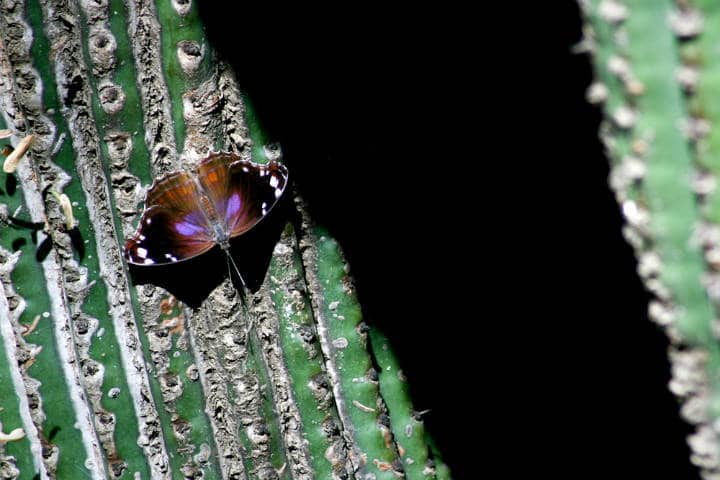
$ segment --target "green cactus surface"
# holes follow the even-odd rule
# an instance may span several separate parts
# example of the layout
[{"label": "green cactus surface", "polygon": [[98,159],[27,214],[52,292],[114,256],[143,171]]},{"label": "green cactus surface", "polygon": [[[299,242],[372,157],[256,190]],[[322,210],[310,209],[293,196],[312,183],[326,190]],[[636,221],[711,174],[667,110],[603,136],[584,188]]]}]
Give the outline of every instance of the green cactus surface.
[{"label": "green cactus surface", "polygon": [[[254,162],[283,161],[230,69],[207,42],[195,2],[184,0],[11,0],[0,3],[0,129],[12,134],[0,140],[0,147],[17,147],[31,134],[30,148],[16,167],[0,175],[0,478],[15,479],[425,479],[449,480],[450,474],[412,405],[405,377],[383,333],[365,324],[347,263],[337,242],[309,217],[307,204],[289,189],[276,243],[268,247],[269,267],[245,304],[232,282],[226,278],[198,305],[188,306],[155,283],[136,283],[123,259],[121,246],[138,224],[147,187],[167,173],[194,166],[212,151],[225,151]],[[716,367],[720,354],[711,349],[710,304],[697,300],[705,294],[700,283],[672,297],[688,306],[679,332],[710,354],[709,363]],[[662,278],[669,288],[682,288],[685,278],[704,269],[701,253],[676,251],[690,224],[672,223],[664,248],[678,259]],[[691,168],[690,150],[680,134],[668,142],[686,156],[685,171]],[[678,191],[678,208],[695,209],[691,192]],[[680,118],[684,107],[678,89],[668,114]],[[660,168],[656,185],[647,191],[665,190]],[[678,88],[671,80],[657,88]]]},{"label": "green cactus surface", "polygon": [[581,47],[591,52],[595,69],[595,81],[587,92],[589,101],[603,105],[605,118],[600,131],[611,163],[610,182],[626,220],[624,236],[637,252],[639,274],[654,297],[649,306],[650,317],[664,327],[672,343],[669,355],[673,366],[670,388],[682,401],[681,413],[697,430],[687,439],[692,451],[691,459],[705,478],[715,478],[720,472],[720,445],[716,426],[720,412],[720,345],[717,319],[720,297],[717,254],[719,250],[717,181],[720,153],[718,103],[720,96],[717,17],[720,12],[715,2],[699,0],[683,1],[659,0],[592,1],[580,2],[585,14],[586,37]]}]

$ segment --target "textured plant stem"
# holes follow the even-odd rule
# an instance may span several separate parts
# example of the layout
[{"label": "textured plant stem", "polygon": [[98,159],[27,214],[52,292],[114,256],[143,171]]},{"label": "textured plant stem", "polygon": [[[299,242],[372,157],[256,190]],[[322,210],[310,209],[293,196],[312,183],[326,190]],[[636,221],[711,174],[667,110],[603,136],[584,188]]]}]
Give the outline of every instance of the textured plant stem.
[{"label": "textured plant stem", "polygon": [[0,256],[3,266],[0,275],[6,277],[4,282],[0,282],[0,352],[0,376],[3,380],[0,384],[0,393],[3,431],[9,432],[17,428],[23,428],[26,437],[21,441],[0,445],[6,452],[5,461],[0,467],[0,472],[3,476],[10,477],[17,475],[22,471],[37,473],[40,478],[48,478],[48,473],[45,464],[41,462],[42,447],[38,430],[33,421],[27,396],[23,395],[18,396],[14,392],[26,392],[24,375],[20,367],[22,363],[18,347],[15,343],[16,333],[14,329],[18,324],[17,319],[25,306],[18,305],[15,309],[16,315],[12,315],[8,299],[16,298],[13,292],[5,292],[4,284],[19,258],[19,254],[12,254],[0,246]]},{"label": "textured plant stem", "polygon": [[340,420],[349,438],[350,460],[355,471],[360,473],[372,471],[378,478],[394,478],[397,465],[397,452],[391,436],[381,418],[385,408],[379,394],[377,381],[366,346],[367,327],[362,323],[360,310],[355,298],[354,288],[341,260],[337,244],[323,229],[314,225],[308,216],[304,215],[302,220],[301,247],[320,343],[325,357],[327,371],[333,385],[333,392]]},{"label": "textured plant stem", "polygon": [[329,384],[313,319],[302,269],[301,259],[293,227],[288,225],[276,247],[269,271],[270,292],[279,323],[280,340],[286,361],[291,367],[289,371],[294,389],[294,400],[297,405],[299,421],[302,425],[312,460],[312,470],[317,478],[327,478],[344,473],[347,453],[345,440],[339,435],[339,421],[329,388]]},{"label": "textured plant stem", "polygon": [[[43,334],[36,338],[43,350],[34,349],[27,352],[28,367],[37,367],[25,377],[26,391],[32,411],[32,417],[38,431],[43,433],[47,451],[43,453],[43,461],[48,472],[66,475],[74,474],[99,478],[104,476],[104,465],[91,415],[84,400],[84,393],[79,380],[80,374],[74,350],[67,334],[70,330],[70,317],[61,278],[61,257],[56,253],[52,253],[42,262],[40,283],[46,285],[45,291],[34,293],[30,285],[17,284],[16,288],[21,294],[26,291],[36,305],[47,310],[26,309],[25,314],[39,314],[51,320],[39,331]],[[35,117],[24,108],[24,101],[37,106],[41,103],[34,72],[27,64],[29,57],[29,45],[24,41],[26,25],[22,22],[21,13],[15,10],[3,11],[0,19],[4,24],[0,31],[10,35],[0,38],[0,69],[3,73],[3,94],[0,98],[4,115],[10,119],[7,124],[26,132],[31,118],[37,134],[44,133],[51,137],[56,130],[47,117]],[[37,180],[37,169],[42,168],[49,173],[46,182],[56,180],[54,188],[62,191],[62,186],[67,183],[67,175],[60,174],[56,166],[48,162],[40,163],[36,169],[24,162],[20,164],[17,173],[24,197],[23,203],[13,202],[18,207],[25,206],[33,222],[42,225],[46,220],[43,200]],[[53,142],[39,135],[32,149],[33,157],[44,158]],[[55,442],[65,442],[83,447],[60,457]],[[43,402],[50,404],[61,416],[46,420]],[[30,248],[25,250],[18,269],[34,256]],[[26,89],[19,89],[14,81],[15,76],[19,76],[25,81]],[[52,237],[56,231],[53,227],[49,233],[54,242],[57,237]],[[20,297],[11,307],[26,301]],[[16,65],[14,73],[10,65],[13,59]],[[74,423],[82,426],[77,432],[74,427]],[[83,451],[88,461],[83,460]],[[8,27],[12,21],[14,28]]]},{"label": "textured plant stem", "polygon": [[[704,6],[707,2],[685,2],[630,0],[624,2],[596,1],[582,3],[588,23],[587,43],[593,52],[597,81],[588,93],[591,100],[604,103],[606,118],[601,133],[613,165],[610,180],[627,221],[624,233],[639,259],[638,272],[655,298],[648,307],[651,318],[664,326],[673,343],[670,353],[674,371],[670,389],[683,400],[682,415],[698,429],[688,440],[693,452],[692,459],[706,478],[715,478],[720,470],[720,451],[715,424],[720,412],[718,370],[720,366],[720,348],[717,335],[717,263],[713,260],[712,251],[717,245],[715,188],[707,183],[714,181],[715,132],[708,135],[707,120],[714,121],[716,108],[709,104],[715,101],[717,60],[713,40],[719,31],[713,26],[704,34],[701,14],[693,5]],[[696,95],[701,95],[708,104],[709,118],[699,117]],[[708,5],[708,19],[717,17],[716,7]]]},{"label": "textured plant stem", "polygon": [[376,328],[371,328],[369,334],[372,352],[376,361],[379,379],[380,391],[387,404],[389,418],[386,423],[392,431],[405,472],[408,479],[420,479],[435,478],[435,471],[427,467],[428,461],[428,447],[425,435],[424,425],[419,414],[414,411],[409,401],[409,395],[407,381],[397,361],[393,355],[387,338]]},{"label": "textured plant stem", "polygon": [[[399,368],[386,349],[374,358],[367,349],[367,332],[344,257],[326,231],[312,223],[301,200],[290,199],[273,214],[277,220],[277,244],[234,253],[238,261],[267,254],[268,273],[252,294],[246,311],[232,282],[227,277],[209,285],[210,293],[197,309],[185,305],[158,285],[135,285],[120,251],[125,237],[135,229],[149,184],[167,173],[192,168],[211,151],[222,150],[256,162],[282,161],[282,150],[270,141],[228,65],[219,60],[206,39],[193,1],[101,0],[8,0],[0,3],[0,128],[10,128],[12,140],[0,140],[0,148],[32,133],[34,142],[14,173],[3,173],[0,198],[0,376],[13,380],[0,384],[0,409],[3,431],[23,427],[26,437],[0,447],[0,474],[3,478],[284,479],[341,479],[450,478],[443,464],[430,453],[419,422],[413,420],[407,390],[375,368]],[[269,220],[257,228],[275,229]]]}]

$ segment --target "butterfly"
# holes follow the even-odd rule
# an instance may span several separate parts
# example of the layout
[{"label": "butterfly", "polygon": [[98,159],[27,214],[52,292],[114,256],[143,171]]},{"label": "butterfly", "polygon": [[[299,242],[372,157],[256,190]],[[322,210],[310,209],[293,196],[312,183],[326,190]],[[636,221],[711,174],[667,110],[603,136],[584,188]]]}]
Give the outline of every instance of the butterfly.
[{"label": "butterfly", "polygon": [[171,173],[155,181],[147,191],[144,210],[137,231],[127,239],[123,251],[126,259],[131,265],[149,266],[170,264],[187,260],[201,255],[217,245],[227,254],[228,261],[232,261],[229,251],[231,239],[246,233],[268,214],[281,197],[288,182],[288,172],[285,166],[273,161],[265,165],[250,162],[230,153],[215,153],[202,160],[192,172],[180,171]]}]

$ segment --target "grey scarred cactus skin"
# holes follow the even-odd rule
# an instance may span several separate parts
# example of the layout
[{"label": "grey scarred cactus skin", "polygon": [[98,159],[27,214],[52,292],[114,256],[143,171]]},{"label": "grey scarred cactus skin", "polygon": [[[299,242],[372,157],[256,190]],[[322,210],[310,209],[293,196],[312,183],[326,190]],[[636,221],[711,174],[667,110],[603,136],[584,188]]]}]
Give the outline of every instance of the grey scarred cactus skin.
[{"label": "grey scarred cactus skin", "polygon": [[720,249],[720,205],[717,187],[720,131],[720,93],[717,74],[720,62],[717,50],[719,34],[717,2],[702,0],[593,0],[580,2],[585,14],[585,42],[580,46],[591,51],[595,68],[595,81],[588,91],[588,100],[603,105],[605,116],[601,131],[612,167],[610,181],[626,219],[625,238],[634,247],[638,260],[638,272],[655,298],[649,304],[650,317],[664,327],[672,343],[669,354],[672,365],[672,378],[669,387],[682,401],[681,413],[696,429],[687,440],[692,450],[691,461],[698,466],[704,478],[720,478],[720,421],[720,330],[718,322],[720,302],[718,253]]},{"label": "grey scarred cactus skin", "polygon": [[269,146],[248,101],[244,98],[231,70],[217,58],[204,36],[193,1],[7,0],[0,3],[0,128],[13,135],[0,143],[15,145],[32,134],[31,147],[14,172],[5,174],[0,203],[0,474],[1,478],[33,478],[382,479],[448,479],[451,475],[424,432],[421,418],[412,408],[405,381],[386,338],[364,324],[348,267],[335,240],[311,220],[301,198],[292,199],[291,217],[274,249],[264,284],[250,299],[251,329],[233,284],[225,280],[196,310],[183,305],[158,286],[132,284],[119,248],[138,221],[146,188],[160,175],[195,163],[212,150],[223,150],[260,163],[280,156],[280,150]]}]

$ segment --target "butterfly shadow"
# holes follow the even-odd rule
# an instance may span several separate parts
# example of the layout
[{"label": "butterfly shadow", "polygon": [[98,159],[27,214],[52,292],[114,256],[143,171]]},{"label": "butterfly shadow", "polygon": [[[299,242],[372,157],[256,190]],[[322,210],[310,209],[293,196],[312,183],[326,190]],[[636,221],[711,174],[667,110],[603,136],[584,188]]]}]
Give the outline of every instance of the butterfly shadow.
[{"label": "butterfly shadow", "polygon": [[[165,289],[179,300],[193,309],[197,309],[213,290],[228,277],[230,271],[227,257],[218,245],[198,257],[175,263],[148,267],[128,264],[131,279],[134,285],[152,284]],[[272,214],[267,217],[254,228],[242,235],[231,240],[230,245],[230,252],[249,291],[254,293],[258,291],[264,280],[272,255],[273,250],[288,219],[288,203],[283,199],[273,210]],[[237,291],[243,291],[237,275],[233,271],[231,279]]]}]

